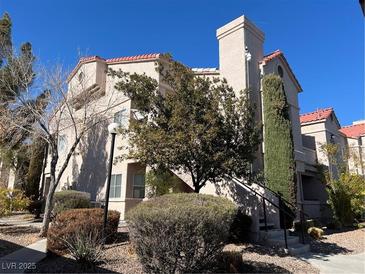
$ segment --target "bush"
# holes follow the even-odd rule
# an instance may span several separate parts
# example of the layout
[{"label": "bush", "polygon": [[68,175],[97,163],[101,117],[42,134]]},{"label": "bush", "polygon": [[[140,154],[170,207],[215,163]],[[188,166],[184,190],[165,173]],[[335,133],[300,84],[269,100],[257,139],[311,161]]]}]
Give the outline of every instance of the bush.
[{"label": "bush", "polygon": [[32,200],[29,204],[27,208],[27,210],[31,213],[35,215],[35,218],[40,218],[40,214],[41,214],[43,208],[44,200]]},{"label": "bush", "polygon": [[90,206],[90,195],[89,193],[72,190],[63,190],[65,191],[56,192],[54,195],[54,203],[53,214],[56,215],[61,212],[67,210],[71,209],[84,208],[89,208]]},{"label": "bush", "polygon": [[252,219],[250,216],[243,214],[241,210],[237,210],[237,212],[233,220],[232,224],[230,228],[230,236],[229,238],[230,242],[237,243],[243,243],[248,241],[249,239],[250,231],[252,223]]},{"label": "bush", "polygon": [[10,214],[14,211],[25,211],[30,203],[30,199],[26,197],[22,191],[18,189],[17,189],[0,188],[0,217],[5,216]]},{"label": "bush", "polygon": [[[90,209],[75,209],[64,211],[58,214],[52,223],[47,235],[47,249],[52,252],[58,254],[64,254],[67,248],[64,240],[68,237],[76,237],[77,234],[84,233],[97,233],[97,237],[101,239],[101,235],[103,226],[103,209],[99,208],[94,208]],[[109,211],[106,230],[106,241],[111,241],[117,232],[120,217],[120,213],[116,211]]]},{"label": "bush", "polygon": [[66,235],[63,239],[68,252],[77,262],[82,264],[86,266],[94,264],[101,260],[102,254],[102,239],[100,233],[100,231],[96,230],[88,230],[82,229],[73,233],[69,234],[71,235]]},{"label": "bush", "polygon": [[157,196],[161,196],[165,194],[182,192],[179,188],[179,180],[171,171],[167,170],[150,170],[146,175],[146,186],[148,186],[149,191],[148,196],[151,198]]},{"label": "bush", "polygon": [[131,240],[135,248],[136,252],[146,272],[159,273],[192,272],[196,272],[207,268],[219,257],[229,235],[229,230],[235,214],[236,210],[234,203],[224,198],[207,195],[192,193],[180,193],[160,196],[141,203],[127,213],[127,218],[129,225]]},{"label": "bush", "polygon": [[307,231],[308,234],[313,238],[317,240],[321,239],[323,235],[324,231],[322,229],[315,227],[310,227]]},{"label": "bush", "polygon": [[339,178],[330,180],[328,186],[327,190],[328,194],[328,201],[334,214],[335,220],[343,226],[352,226],[355,219],[360,219],[362,214],[365,212],[365,180],[362,176],[349,173],[345,172],[340,174]]}]

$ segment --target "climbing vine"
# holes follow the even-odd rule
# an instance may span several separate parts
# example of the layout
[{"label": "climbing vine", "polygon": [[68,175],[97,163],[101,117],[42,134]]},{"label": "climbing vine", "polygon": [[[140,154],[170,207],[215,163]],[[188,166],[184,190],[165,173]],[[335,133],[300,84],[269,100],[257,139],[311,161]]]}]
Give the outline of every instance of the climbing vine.
[{"label": "climbing vine", "polygon": [[295,171],[294,148],[289,111],[289,107],[285,93],[282,79],[278,76],[271,74],[263,77],[263,98],[264,120],[264,165],[265,177],[269,187],[275,191],[282,193],[284,197],[293,203],[296,203],[296,180]]}]

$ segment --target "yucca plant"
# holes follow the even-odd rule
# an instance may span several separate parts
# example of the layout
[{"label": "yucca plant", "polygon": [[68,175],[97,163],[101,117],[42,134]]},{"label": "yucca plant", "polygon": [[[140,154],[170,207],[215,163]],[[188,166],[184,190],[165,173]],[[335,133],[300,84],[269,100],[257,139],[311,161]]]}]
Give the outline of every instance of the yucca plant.
[{"label": "yucca plant", "polygon": [[94,265],[101,260],[102,256],[102,239],[98,230],[80,229],[79,231],[63,238],[66,247],[70,255],[79,263],[86,266]]}]

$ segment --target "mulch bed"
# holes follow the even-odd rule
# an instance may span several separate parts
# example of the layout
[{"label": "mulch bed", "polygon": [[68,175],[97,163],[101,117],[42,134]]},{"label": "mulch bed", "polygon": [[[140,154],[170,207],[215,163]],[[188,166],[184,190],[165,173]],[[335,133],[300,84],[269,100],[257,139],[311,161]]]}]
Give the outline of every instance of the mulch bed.
[{"label": "mulch bed", "polygon": [[39,235],[39,229],[31,226],[16,226],[1,224],[0,227],[0,257],[7,255],[19,249],[29,245],[39,240],[38,233]]}]

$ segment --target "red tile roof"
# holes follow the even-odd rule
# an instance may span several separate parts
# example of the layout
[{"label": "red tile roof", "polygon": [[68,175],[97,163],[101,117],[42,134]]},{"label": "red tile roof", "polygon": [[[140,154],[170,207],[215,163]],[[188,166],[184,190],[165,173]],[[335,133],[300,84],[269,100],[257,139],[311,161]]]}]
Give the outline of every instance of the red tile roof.
[{"label": "red tile roof", "polygon": [[268,62],[277,57],[280,55],[283,55],[282,51],[278,49],[279,50],[276,50],[273,52],[269,54],[264,56],[262,62]]},{"label": "red tile roof", "polygon": [[281,57],[282,61],[285,65],[287,68],[289,72],[289,76],[293,81],[296,85],[299,93],[300,92],[302,91],[302,88],[299,82],[289,64],[284,55],[282,51],[278,49],[273,52],[266,55],[263,58],[260,62],[260,63],[264,65],[272,60],[276,58]]},{"label": "red tile roof", "polygon": [[155,59],[159,58],[162,54],[158,53],[155,53],[151,54],[145,54],[141,55],[129,56],[115,58],[105,59],[98,56],[93,56],[81,57],[78,63],[69,75],[67,80],[70,81],[71,79],[82,64],[98,61],[104,62],[107,64],[113,64],[126,62],[141,61],[146,60]]},{"label": "red tile roof", "polygon": [[133,56],[121,57],[116,58],[106,59],[107,64],[116,63],[128,61],[133,61],[142,60],[151,59],[155,59],[160,57],[160,55],[159,53],[156,53],[152,54],[146,54]]},{"label": "red tile roof", "polygon": [[363,123],[357,124],[343,127],[340,129],[340,133],[341,132],[348,137],[357,137],[364,136],[365,134],[365,122]]},{"label": "red tile roof", "polygon": [[302,114],[300,116],[300,123],[306,123],[320,120],[328,118],[333,112],[333,108],[327,108],[323,109],[317,109],[316,111],[308,113]]}]

